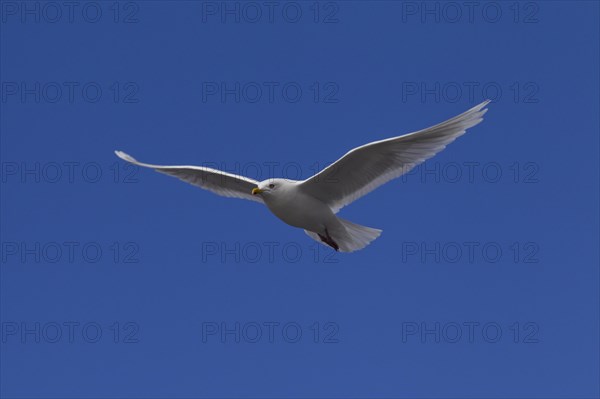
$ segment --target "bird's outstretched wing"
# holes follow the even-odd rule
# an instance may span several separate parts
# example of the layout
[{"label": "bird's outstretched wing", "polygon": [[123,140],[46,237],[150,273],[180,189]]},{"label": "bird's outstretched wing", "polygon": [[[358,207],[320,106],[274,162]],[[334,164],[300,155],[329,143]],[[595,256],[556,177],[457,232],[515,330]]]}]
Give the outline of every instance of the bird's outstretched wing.
[{"label": "bird's outstretched wing", "polygon": [[258,202],[263,203],[261,196],[251,194],[252,189],[256,187],[259,182],[249,178],[232,174],[218,170],[206,167],[194,166],[166,166],[141,163],[129,155],[121,151],[114,151],[119,158],[136,165],[153,169],[159,172],[176,177],[183,181],[207,190],[222,196],[246,199]]},{"label": "bird's outstretched wing", "polygon": [[462,114],[432,127],[405,135],[374,142],[355,148],[319,173],[298,184],[300,189],[328,204],[335,212],[387,182],[408,172],[417,165],[434,156],[468,129],[480,123],[486,111],[487,100]]}]

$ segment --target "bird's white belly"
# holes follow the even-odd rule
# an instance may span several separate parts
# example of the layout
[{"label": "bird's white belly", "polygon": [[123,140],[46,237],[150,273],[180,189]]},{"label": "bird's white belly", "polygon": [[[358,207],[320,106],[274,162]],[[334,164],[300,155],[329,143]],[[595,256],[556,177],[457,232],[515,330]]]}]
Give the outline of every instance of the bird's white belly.
[{"label": "bird's white belly", "polygon": [[285,196],[270,201],[266,201],[266,204],[273,214],[286,223],[292,226],[315,232],[322,232],[328,221],[336,217],[329,206],[311,196],[300,194]]}]

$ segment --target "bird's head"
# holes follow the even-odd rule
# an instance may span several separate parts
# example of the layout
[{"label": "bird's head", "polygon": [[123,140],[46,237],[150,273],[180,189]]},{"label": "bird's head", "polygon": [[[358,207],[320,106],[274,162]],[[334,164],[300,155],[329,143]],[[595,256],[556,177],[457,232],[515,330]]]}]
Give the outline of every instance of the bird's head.
[{"label": "bird's head", "polygon": [[284,179],[279,179],[276,178],[265,180],[259,183],[257,187],[252,189],[252,194],[255,195],[271,196],[286,189],[291,183]]}]

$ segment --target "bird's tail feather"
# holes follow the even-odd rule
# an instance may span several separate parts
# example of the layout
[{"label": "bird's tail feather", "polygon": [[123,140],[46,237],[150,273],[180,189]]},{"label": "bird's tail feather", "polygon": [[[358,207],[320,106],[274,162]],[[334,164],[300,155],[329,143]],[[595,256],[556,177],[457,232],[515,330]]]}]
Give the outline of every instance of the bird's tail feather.
[{"label": "bird's tail feather", "polygon": [[340,250],[344,252],[352,252],[364,248],[381,235],[382,230],[372,228],[356,224],[344,219],[337,218],[346,230],[346,234],[336,234],[333,238],[338,244],[340,246]]},{"label": "bird's tail feather", "polygon": [[[368,245],[378,237],[381,235],[382,230],[371,228],[353,223],[344,219],[338,218],[339,224],[336,229],[335,227],[328,231],[332,239],[339,247],[339,252],[351,252],[362,249]],[[329,245],[322,241],[318,234],[310,231],[305,230],[306,234],[318,242],[320,242],[324,245]]]}]

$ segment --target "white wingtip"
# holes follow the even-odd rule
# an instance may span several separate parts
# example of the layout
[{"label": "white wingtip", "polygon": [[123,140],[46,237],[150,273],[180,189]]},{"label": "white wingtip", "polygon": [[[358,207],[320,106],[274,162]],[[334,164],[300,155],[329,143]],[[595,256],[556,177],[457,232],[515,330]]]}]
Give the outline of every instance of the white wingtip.
[{"label": "white wingtip", "polygon": [[486,99],[486,100],[478,104],[466,112],[467,113],[471,113],[480,111],[485,112],[487,111],[487,109],[483,109],[492,101],[488,99]]},{"label": "white wingtip", "polygon": [[120,158],[128,162],[134,163],[138,163],[138,161],[136,159],[122,151],[116,150],[115,149],[115,154]]},{"label": "white wingtip", "polygon": [[466,127],[471,127],[477,125],[483,120],[483,116],[487,113],[488,109],[486,106],[492,101],[488,99],[470,109],[462,114],[452,119],[453,120],[457,120],[459,119],[463,121],[469,121],[473,123]]},{"label": "white wingtip", "polygon": [[477,106],[479,110],[482,110],[483,112],[487,112],[487,105],[491,103],[491,100],[487,99],[481,103]]}]

